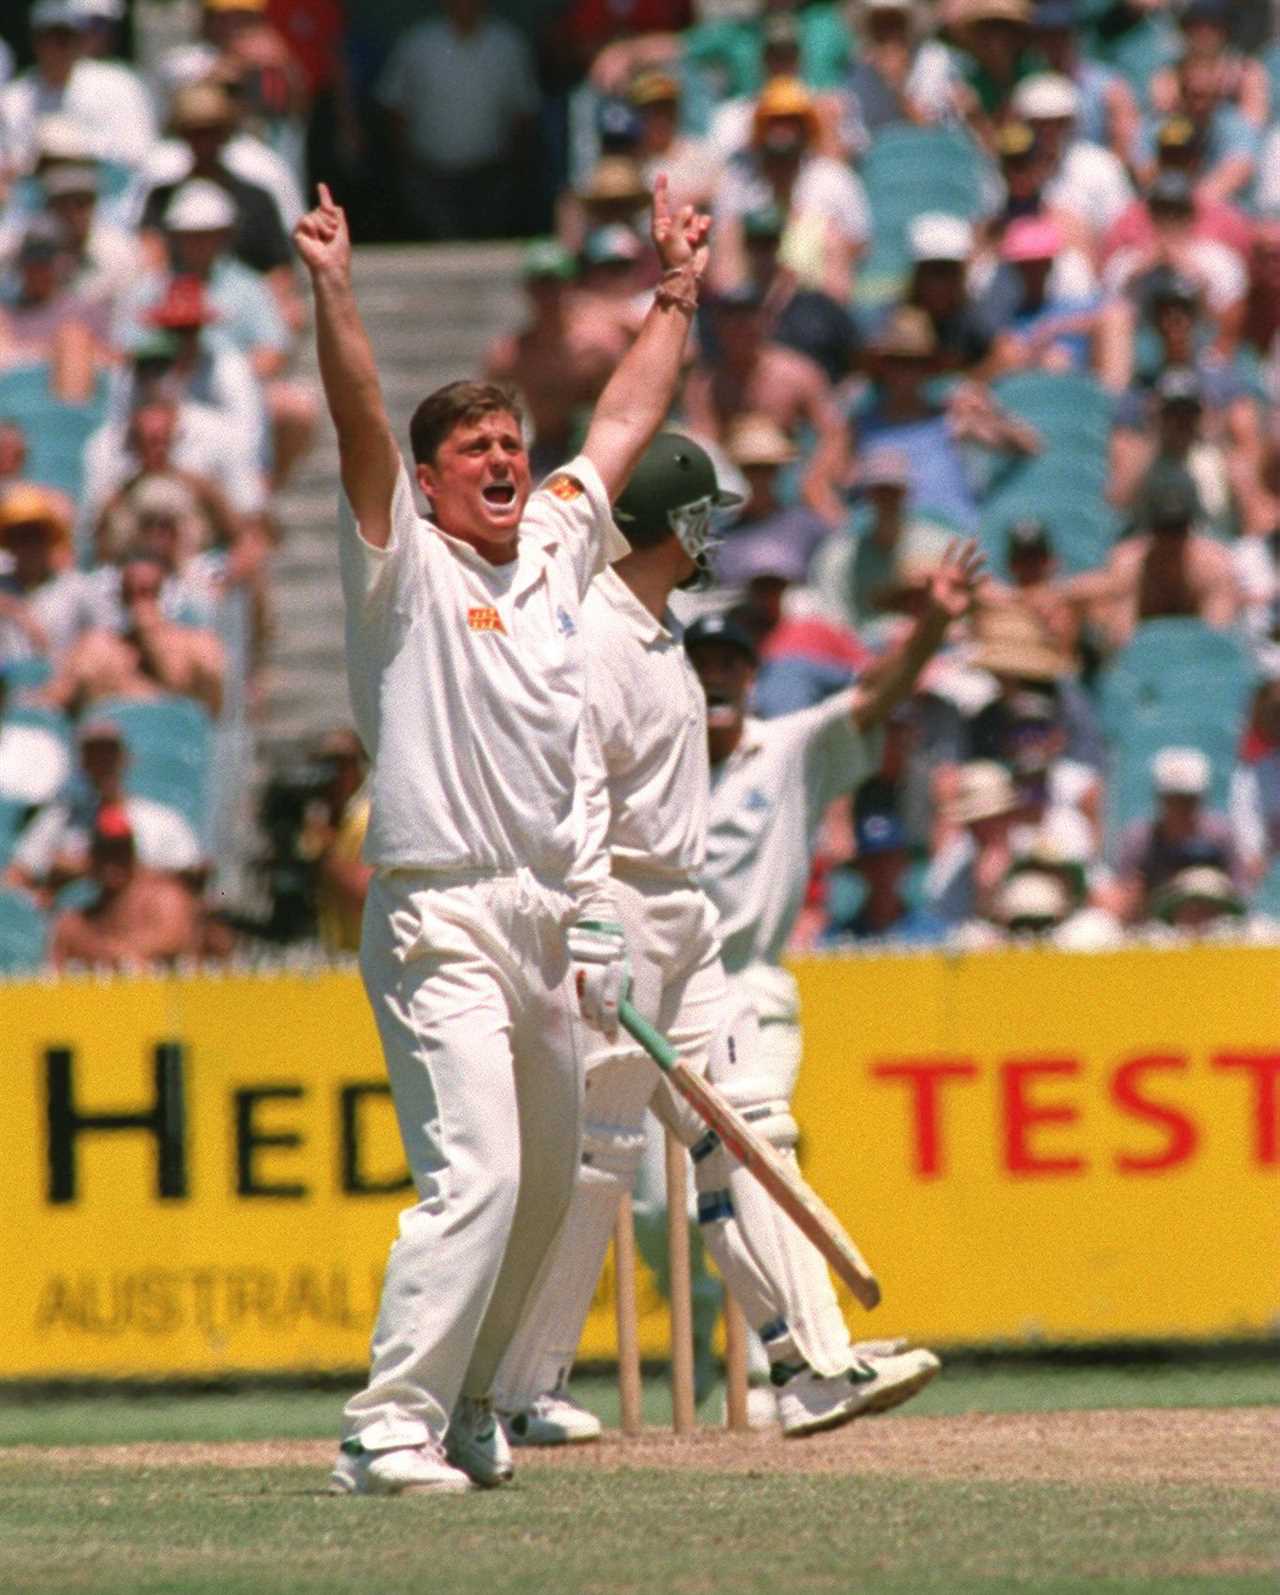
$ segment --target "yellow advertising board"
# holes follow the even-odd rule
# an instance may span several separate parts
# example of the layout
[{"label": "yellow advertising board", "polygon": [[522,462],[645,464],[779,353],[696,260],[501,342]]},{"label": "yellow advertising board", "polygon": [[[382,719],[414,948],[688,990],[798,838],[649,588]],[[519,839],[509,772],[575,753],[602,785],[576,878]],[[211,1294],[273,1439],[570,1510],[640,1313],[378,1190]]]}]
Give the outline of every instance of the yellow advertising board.
[{"label": "yellow advertising board", "polygon": [[[1280,1325],[1280,949],[1199,947],[1078,956],[1022,949],[956,959],[918,954],[812,960],[799,965],[807,1049],[797,1102],[805,1169],[879,1270],[886,1300],[873,1318],[847,1303],[858,1332],[899,1332],[939,1342],[1263,1335]],[[317,970],[105,982],[77,979],[0,987],[0,1063],[8,1089],[0,1131],[0,1260],[9,1299],[0,1327],[0,1377],[159,1375],[354,1368],[364,1364],[385,1253],[411,1195],[371,1019],[353,971]],[[611,1275],[606,1271],[583,1345],[584,1356],[612,1355]],[[641,1346],[655,1356],[665,1347],[665,1317],[650,1279],[641,1287]]]}]

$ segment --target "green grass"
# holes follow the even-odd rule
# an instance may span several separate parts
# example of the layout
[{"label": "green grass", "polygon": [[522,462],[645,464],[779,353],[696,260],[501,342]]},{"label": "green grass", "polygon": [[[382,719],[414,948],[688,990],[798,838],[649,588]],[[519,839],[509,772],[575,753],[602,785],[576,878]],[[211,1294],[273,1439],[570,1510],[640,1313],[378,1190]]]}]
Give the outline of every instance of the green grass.
[{"label": "green grass", "polygon": [[518,1489],[463,1498],[339,1499],[319,1495],[315,1470],[101,1469],[51,1476],[0,1458],[0,1588],[34,1595],[389,1595],[795,1595],[883,1595],[1155,1595],[1274,1595],[1277,1570],[1275,1498],[1240,1490],[943,1483],[789,1474],[730,1475],[638,1470],[616,1473],[530,1471]]},{"label": "green grass", "polygon": [[[0,1387],[0,1447],[18,1444],[70,1445],[151,1441],[204,1441],[324,1438],[336,1434],[344,1392],[309,1389],[172,1394],[161,1389],[142,1395],[113,1393],[44,1397]],[[1274,1358],[1253,1360],[1153,1363],[1128,1366],[1058,1366],[1022,1361],[986,1366],[961,1365],[945,1372],[903,1411],[912,1416],[1144,1407],[1221,1407],[1280,1404],[1280,1366]],[[599,1376],[575,1381],[574,1394],[612,1427],[619,1421],[616,1384]],[[670,1409],[663,1381],[649,1378],[645,1385],[646,1421],[655,1425],[670,1424]],[[701,1405],[702,1420],[715,1423],[722,1401],[718,1390]]]}]

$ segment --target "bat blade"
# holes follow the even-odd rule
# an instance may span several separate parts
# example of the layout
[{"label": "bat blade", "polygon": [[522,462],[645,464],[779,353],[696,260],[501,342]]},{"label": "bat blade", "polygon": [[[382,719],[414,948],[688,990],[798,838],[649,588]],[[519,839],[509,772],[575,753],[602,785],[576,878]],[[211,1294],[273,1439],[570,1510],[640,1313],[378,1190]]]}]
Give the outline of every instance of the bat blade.
[{"label": "bat blade", "polygon": [[620,1022],[658,1064],[674,1088],[719,1137],[729,1152],[761,1185],[816,1248],[857,1299],[869,1311],[881,1301],[880,1285],[865,1259],[836,1216],[803,1179],[797,1168],[781,1157],[774,1147],[749,1126],[715,1087],[679,1060],[667,1040],[643,1019],[626,1000],[619,1009]]}]

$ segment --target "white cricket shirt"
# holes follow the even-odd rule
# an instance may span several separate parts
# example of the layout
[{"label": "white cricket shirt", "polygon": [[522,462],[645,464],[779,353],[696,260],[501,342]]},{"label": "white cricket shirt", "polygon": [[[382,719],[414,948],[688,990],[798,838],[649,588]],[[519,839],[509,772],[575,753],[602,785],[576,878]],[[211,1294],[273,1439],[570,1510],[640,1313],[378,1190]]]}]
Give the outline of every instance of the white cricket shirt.
[{"label": "white cricket shirt", "polygon": [[554,880],[569,879],[583,843],[583,806],[574,767],[586,687],[580,620],[581,599],[594,575],[629,547],[613,523],[607,493],[591,461],[579,456],[531,495],[520,525],[515,559],[497,566],[419,516],[403,463],[394,490],[389,543],[381,550],[361,538],[346,500],[341,507],[340,562],[345,599],[348,677],[357,729],[373,761],[371,815],[364,856],[376,868],[438,871],[527,868]]},{"label": "white cricket shirt", "polygon": [[588,658],[588,714],[602,766],[609,807],[605,842],[616,869],[630,866],[654,874],[689,875],[701,869],[705,855],[709,783],[704,693],[683,647],[682,630],[669,612],[660,624],[614,570],[606,570],[595,580],[583,604],[582,619]]},{"label": "white cricket shirt", "polygon": [[879,729],[864,737],[852,720],[856,689],[848,689],[811,708],[766,721],[747,718],[740,743],[728,759],[712,767],[707,856],[700,882],[720,912],[723,962],[727,972],[734,975],[752,963],[778,964],[804,902],[814,847],[825,810],[833,799],[854,789],[880,765],[882,737]]}]

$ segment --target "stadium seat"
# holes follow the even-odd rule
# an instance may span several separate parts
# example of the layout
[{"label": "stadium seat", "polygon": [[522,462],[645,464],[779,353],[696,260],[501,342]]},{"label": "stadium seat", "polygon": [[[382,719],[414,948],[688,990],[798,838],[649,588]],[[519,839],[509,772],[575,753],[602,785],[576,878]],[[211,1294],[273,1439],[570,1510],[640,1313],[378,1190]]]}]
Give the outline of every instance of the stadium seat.
[{"label": "stadium seat", "polygon": [[1112,841],[1130,822],[1150,814],[1152,806],[1150,763],[1160,748],[1171,745],[1197,747],[1209,758],[1212,774],[1207,806],[1224,810],[1254,676],[1247,652],[1233,633],[1212,629],[1196,619],[1178,619],[1149,621],[1139,627],[1131,643],[1108,664],[1100,680],[1100,712],[1113,759],[1108,801],[1107,830]]},{"label": "stadium seat", "polygon": [[131,757],[125,783],[129,794],[166,804],[183,815],[203,840],[208,841],[212,776],[212,722],[202,706],[180,696],[148,700],[105,699],[94,705],[95,718],[109,719],[120,725]]},{"label": "stadium seat", "polygon": [[1037,428],[1049,453],[1062,449],[1092,454],[1101,451],[1104,459],[1111,432],[1114,401],[1108,391],[1088,375],[1030,371],[1011,375],[994,384],[995,397],[1008,410]]},{"label": "stadium seat", "polygon": [[14,694],[37,689],[47,684],[52,674],[51,661],[46,657],[34,656],[29,658],[9,660],[4,667],[5,677],[10,692]]},{"label": "stadium seat", "polygon": [[910,267],[906,230],[914,216],[934,210],[968,218],[980,212],[982,197],[981,157],[971,139],[950,129],[891,126],[879,132],[868,150],[861,171],[873,220],[870,254],[859,270],[856,297],[859,303],[870,308],[896,296]]},{"label": "stadium seat", "polygon": [[105,414],[107,382],[100,376],[93,399],[82,405],[66,404],[50,390],[50,366],[40,363],[0,372],[0,415],[11,416],[20,422],[26,437],[28,452],[28,473],[31,479],[64,492],[73,499],[79,496],[83,483],[83,455],[88,438],[101,423]]},{"label": "stadium seat", "polygon": [[24,892],[0,889],[0,974],[11,974],[38,968],[44,960],[48,934],[48,923],[43,913]]}]

